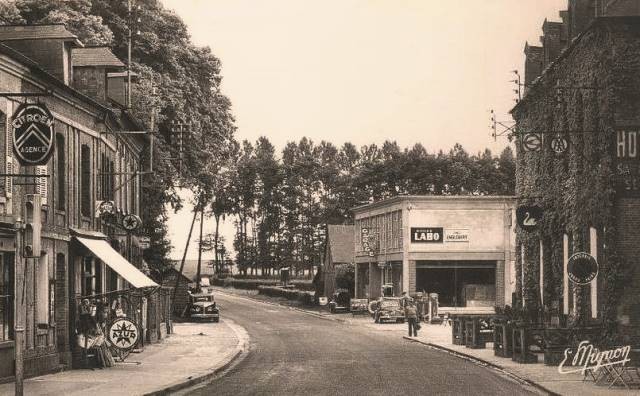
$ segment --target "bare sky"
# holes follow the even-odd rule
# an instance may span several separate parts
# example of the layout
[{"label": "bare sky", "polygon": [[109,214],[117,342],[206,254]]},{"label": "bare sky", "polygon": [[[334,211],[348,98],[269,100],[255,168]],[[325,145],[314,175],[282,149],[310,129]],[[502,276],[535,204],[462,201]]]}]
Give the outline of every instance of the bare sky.
[{"label": "bare sky", "polygon": [[[237,138],[253,141],[265,134],[279,150],[286,142],[307,136],[317,143],[324,139],[339,146],[348,141],[358,146],[395,139],[402,148],[421,142],[429,151],[448,150],[458,141],[472,154],[487,147],[497,154],[507,144],[504,138],[495,143],[490,135],[489,109],[495,109],[499,119],[507,119],[515,98],[512,69],[522,70],[524,41],[538,44],[544,19],[559,20],[558,12],[566,7],[566,0],[184,0],[162,0],[166,8],[174,10],[186,22],[195,44],[209,46],[222,62],[223,92],[231,98],[238,128]],[[184,212],[170,220],[175,257],[181,256],[189,223],[188,212]],[[232,236],[228,225],[224,232]]]}]

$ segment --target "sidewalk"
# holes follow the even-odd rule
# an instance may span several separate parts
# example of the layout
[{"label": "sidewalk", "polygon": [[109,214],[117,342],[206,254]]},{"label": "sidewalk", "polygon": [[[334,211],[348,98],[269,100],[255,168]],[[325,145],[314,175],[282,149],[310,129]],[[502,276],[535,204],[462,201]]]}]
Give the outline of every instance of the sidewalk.
[{"label": "sidewalk", "polygon": [[[71,370],[54,374],[31,378],[24,381],[24,395],[140,395],[168,390],[174,391],[210,378],[230,364],[240,353],[247,342],[248,337],[244,329],[230,321],[224,320],[220,323],[174,323],[174,333],[159,343],[146,346],[143,352],[138,354],[130,354],[124,363],[118,363],[112,368],[91,370],[85,369]],[[0,395],[12,395],[14,391],[14,383],[0,384]]]},{"label": "sidewalk", "polygon": [[[451,326],[423,324],[419,336],[411,339],[446,351],[450,351],[458,356],[462,355],[493,366],[517,377],[533,383],[551,392],[562,395],[598,396],[605,395],[640,395],[640,390],[636,389],[628,390],[622,387],[608,388],[606,386],[596,385],[591,381],[582,381],[582,374],[560,374],[555,366],[547,366],[542,363],[535,364],[522,364],[514,362],[509,358],[495,357],[492,343],[487,343],[487,349],[472,349],[451,343]],[[542,356],[538,360],[542,362]]]}]

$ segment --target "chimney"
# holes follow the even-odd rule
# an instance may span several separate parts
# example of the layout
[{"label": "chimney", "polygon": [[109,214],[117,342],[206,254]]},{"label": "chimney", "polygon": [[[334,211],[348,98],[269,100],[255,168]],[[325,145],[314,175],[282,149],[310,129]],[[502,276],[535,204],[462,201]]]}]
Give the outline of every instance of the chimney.
[{"label": "chimney", "polygon": [[111,72],[117,72],[123,70],[125,66],[107,47],[101,46],[92,46],[94,47],[76,48],[72,52],[73,87],[84,94],[104,103],[108,101],[109,83],[108,74]]},{"label": "chimney", "polygon": [[527,42],[524,49],[525,57],[524,86],[525,85],[524,91],[526,92],[531,83],[538,77],[540,76],[544,68],[544,49],[540,46],[530,46]]},{"label": "chimney", "polygon": [[543,36],[540,38],[543,45],[544,53],[544,67],[545,67],[554,61],[559,55],[562,50],[566,45],[567,42],[563,32],[564,27],[562,22],[552,22],[545,19],[543,26]]},{"label": "chimney", "polygon": [[[569,0],[569,5],[568,9],[569,17],[569,41],[582,33],[596,17],[596,4],[597,0]],[[599,0],[604,1],[606,0]]]},{"label": "chimney", "polygon": [[38,63],[40,67],[68,85],[71,80],[71,52],[73,48],[82,47],[82,44],[75,35],[68,31],[63,24],[49,24],[45,25],[0,25],[0,42],[12,48]]}]

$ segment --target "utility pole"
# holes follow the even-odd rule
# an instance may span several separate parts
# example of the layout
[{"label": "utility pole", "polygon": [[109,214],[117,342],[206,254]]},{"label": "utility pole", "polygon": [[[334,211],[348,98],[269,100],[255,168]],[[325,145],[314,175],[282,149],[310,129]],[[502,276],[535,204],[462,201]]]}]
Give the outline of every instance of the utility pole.
[{"label": "utility pole", "polygon": [[201,285],[201,265],[202,245],[203,241],[202,240],[203,234],[204,212],[205,210],[204,205],[201,205],[200,212],[200,230],[199,245],[198,258],[196,278],[197,285],[196,286],[197,290],[200,291]]},{"label": "utility pole", "polygon": [[[194,210],[194,213],[186,243],[183,255],[181,262],[179,273],[177,277],[171,301],[172,306],[176,297],[176,293],[179,286],[180,281],[183,271],[187,253],[191,238],[193,229],[197,215],[197,210]],[[173,313],[173,306],[172,311]]]},{"label": "utility pole", "polygon": [[27,259],[23,257],[23,228],[24,224],[19,217],[15,224],[16,236],[14,282],[14,321],[15,355],[15,396],[23,396],[24,362],[24,343],[26,307],[25,300],[25,268]]},{"label": "utility pole", "polygon": [[127,72],[127,108],[131,108],[131,64],[132,42],[132,0],[128,0],[128,32],[127,43],[128,49]]}]

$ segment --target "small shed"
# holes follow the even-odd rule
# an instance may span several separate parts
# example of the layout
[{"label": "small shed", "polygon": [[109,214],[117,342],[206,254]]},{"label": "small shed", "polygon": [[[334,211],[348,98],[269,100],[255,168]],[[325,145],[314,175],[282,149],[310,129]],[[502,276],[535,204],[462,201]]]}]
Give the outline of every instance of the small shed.
[{"label": "small shed", "polygon": [[[172,314],[179,316],[181,315],[188,303],[189,299],[188,295],[189,283],[192,282],[188,277],[183,274],[181,275],[177,269],[172,268],[163,273],[162,285],[174,289],[175,287],[178,276],[181,276],[178,287],[178,288],[175,294],[175,299],[173,303],[173,310]],[[173,290],[171,292],[173,296]]]},{"label": "small shed", "polygon": [[335,269],[337,265],[344,264],[350,264],[354,263],[355,252],[354,235],[354,225],[327,225],[327,229],[326,236],[324,254],[322,268],[324,276],[324,296],[331,297],[336,288]]}]

